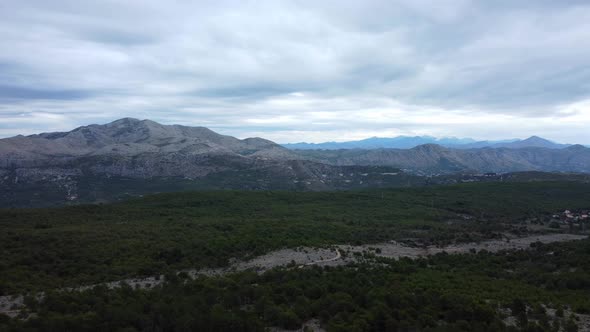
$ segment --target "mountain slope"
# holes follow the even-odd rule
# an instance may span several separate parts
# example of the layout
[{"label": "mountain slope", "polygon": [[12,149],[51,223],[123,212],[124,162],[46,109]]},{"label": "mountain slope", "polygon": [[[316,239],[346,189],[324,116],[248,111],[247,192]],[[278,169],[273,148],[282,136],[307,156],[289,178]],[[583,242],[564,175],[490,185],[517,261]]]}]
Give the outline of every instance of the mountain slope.
[{"label": "mountain slope", "polygon": [[[0,206],[44,205],[48,202],[56,202],[109,200],[127,193],[135,195],[161,191],[173,191],[191,189],[259,189],[312,190],[343,189],[370,186],[392,186],[398,179],[381,173],[399,173],[397,168],[347,165],[341,166],[324,164],[311,161],[273,142],[260,138],[239,139],[218,134],[204,127],[169,126],[150,121],[125,118],[105,125],[93,125],[77,128],[69,132],[49,133],[27,136],[20,136],[0,140]],[[359,174],[367,174],[362,179]]]},{"label": "mountain slope", "polygon": [[533,147],[537,147],[553,149],[561,149],[567,147],[571,145],[565,144],[559,144],[537,136],[532,136],[527,139],[513,142],[493,144],[491,147],[499,148],[500,147],[504,147],[516,149],[523,148]]},{"label": "mountain slope", "polygon": [[299,143],[283,144],[283,146],[290,149],[305,150],[321,149],[326,150],[349,149],[377,149],[384,148],[407,149],[426,144],[435,144],[450,148],[461,149],[467,149],[489,147],[499,148],[503,147],[512,148],[540,147],[556,149],[561,149],[570,145],[555,143],[537,136],[533,136],[523,140],[514,139],[495,141],[476,141],[470,138],[439,138],[428,136],[417,136],[413,137],[407,136],[398,136],[391,138],[386,138],[374,137],[357,141],[314,143]]},{"label": "mountain slope", "polygon": [[562,149],[534,148],[536,147],[515,149],[511,148],[452,149],[443,147],[438,145],[428,144],[409,149],[337,150],[297,150],[299,154],[316,161],[339,165],[373,165],[397,167],[414,171],[433,173],[447,173],[463,171],[480,172],[512,172],[519,171],[580,172],[586,173],[590,172],[590,149],[580,145],[572,146]]},{"label": "mountain slope", "polygon": [[408,149],[290,150],[275,143],[261,138],[240,139],[218,134],[206,128],[159,124],[154,121],[125,118],[108,124],[83,126],[68,132],[49,133],[0,139],[0,206],[44,205],[48,202],[90,202],[108,200],[127,195],[139,195],[153,192],[204,189],[240,189],[325,190],[414,185],[432,181],[416,175],[495,172],[536,171],[581,172],[590,173],[590,149],[579,145],[559,149],[547,148],[548,143],[538,138],[529,139],[525,144],[536,144],[544,147],[509,147],[456,149],[433,144],[424,144]]},{"label": "mountain slope", "polygon": [[250,138],[242,140],[229,136],[221,135],[203,127],[189,127],[177,125],[162,125],[152,121],[125,118],[103,125],[91,125],[77,128],[69,132],[46,133],[28,136],[21,136],[0,140],[0,157],[5,160],[13,156],[27,158],[43,158],[47,156],[74,157],[92,155],[117,155],[134,156],[146,153],[170,153],[174,152],[186,154],[220,153],[246,155],[261,153],[269,155],[272,150],[279,154],[288,155],[288,151],[277,144],[260,138]]},{"label": "mountain slope", "polygon": [[356,141],[341,142],[309,143],[301,143],[283,144],[283,146],[292,149],[326,149],[330,150],[339,149],[367,149],[390,148],[411,148],[419,145],[428,144],[451,145],[460,145],[476,142],[471,139],[445,138],[439,139],[429,136],[416,136],[412,137],[408,136],[398,136],[392,138],[374,137]]}]

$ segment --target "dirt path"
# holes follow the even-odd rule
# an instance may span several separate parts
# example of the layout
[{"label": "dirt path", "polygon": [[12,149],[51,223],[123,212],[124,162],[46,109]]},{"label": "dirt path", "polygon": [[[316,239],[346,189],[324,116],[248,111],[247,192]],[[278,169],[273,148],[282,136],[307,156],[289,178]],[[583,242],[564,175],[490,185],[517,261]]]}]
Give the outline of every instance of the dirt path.
[{"label": "dirt path", "polygon": [[338,248],[352,253],[369,251],[378,256],[392,258],[400,258],[402,257],[415,258],[423,257],[444,252],[451,254],[469,253],[475,251],[486,250],[490,252],[497,252],[503,250],[512,250],[529,249],[531,244],[537,242],[545,243],[564,242],[585,239],[587,235],[565,234],[547,234],[518,238],[514,238],[507,240],[491,240],[478,243],[466,243],[443,247],[430,246],[425,248],[415,247],[410,247],[395,241],[384,243],[371,245],[353,246],[341,246]]},{"label": "dirt path", "polygon": [[341,259],[341,257],[342,257],[339,249],[336,249],[336,256],[332,258],[328,259],[320,260],[307,263],[299,267],[305,266],[316,265],[324,263],[331,262]]}]

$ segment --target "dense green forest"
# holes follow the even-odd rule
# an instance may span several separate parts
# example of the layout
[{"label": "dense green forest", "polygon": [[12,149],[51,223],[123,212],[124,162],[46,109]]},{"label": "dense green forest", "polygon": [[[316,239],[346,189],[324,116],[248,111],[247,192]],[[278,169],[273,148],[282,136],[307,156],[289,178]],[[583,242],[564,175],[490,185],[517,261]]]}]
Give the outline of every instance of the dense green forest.
[{"label": "dense green forest", "polygon": [[[521,232],[523,220],[567,208],[585,208],[590,204],[590,185],[570,182],[536,182],[532,183],[483,183],[417,188],[345,192],[245,192],[229,191],[162,194],[115,204],[91,205],[44,209],[0,209],[0,295],[117,280],[125,277],[163,273],[185,268],[225,266],[230,258],[246,259],[280,248],[288,247],[370,243],[408,238],[421,238],[425,243],[444,244],[456,241],[470,241],[494,237],[503,232]],[[467,221],[457,217],[457,213],[473,215],[475,219]]]},{"label": "dense green forest", "polygon": [[[454,255],[440,254],[419,260],[366,257],[365,262],[352,266],[332,268],[278,268],[259,275],[253,272],[245,272],[219,277],[199,277],[194,280],[172,274],[167,277],[167,282],[150,290],[135,290],[128,286],[112,290],[102,287],[82,292],[49,292],[42,301],[27,300],[34,316],[26,320],[0,319],[0,328],[8,331],[263,331],[266,327],[299,328],[305,322],[315,318],[328,331],[578,331],[574,313],[590,314],[590,240],[544,245],[538,244],[526,251]],[[505,325],[512,318],[513,324]]]}]

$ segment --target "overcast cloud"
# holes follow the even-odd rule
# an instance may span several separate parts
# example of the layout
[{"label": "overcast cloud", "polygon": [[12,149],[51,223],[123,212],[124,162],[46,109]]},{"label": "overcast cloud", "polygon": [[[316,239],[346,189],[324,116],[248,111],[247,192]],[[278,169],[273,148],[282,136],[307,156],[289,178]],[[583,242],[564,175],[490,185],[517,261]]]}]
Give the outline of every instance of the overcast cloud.
[{"label": "overcast cloud", "polygon": [[590,144],[590,1],[481,1],[451,0],[343,1],[115,1],[9,0],[0,2],[0,137],[48,131],[70,130],[79,125],[105,123],[123,117],[148,118],[162,123],[206,126],[237,137],[260,136],[280,142],[347,140],[376,136],[421,135],[471,137],[478,139],[522,138],[535,134],[562,142]]}]

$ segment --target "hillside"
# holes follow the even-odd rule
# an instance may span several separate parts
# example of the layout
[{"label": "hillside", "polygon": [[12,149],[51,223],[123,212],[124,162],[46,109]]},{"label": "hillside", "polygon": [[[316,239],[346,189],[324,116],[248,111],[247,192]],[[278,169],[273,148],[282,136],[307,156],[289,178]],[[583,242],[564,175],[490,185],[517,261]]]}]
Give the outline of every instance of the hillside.
[{"label": "hillside", "polygon": [[289,155],[289,151],[270,141],[259,138],[251,138],[240,140],[233,137],[218,134],[204,127],[191,127],[176,125],[164,125],[148,120],[140,120],[129,118],[125,118],[103,125],[92,125],[80,127],[68,132],[45,133],[28,136],[19,136],[1,140],[0,149],[0,159],[5,166],[13,164],[18,165],[25,160],[42,160],[62,157],[99,156],[118,155],[131,157],[147,153],[180,153],[188,155],[211,154],[230,154],[244,156],[265,156],[274,158]]},{"label": "hillside", "polygon": [[[583,331],[589,310],[590,244],[583,226],[553,226],[555,213],[569,209],[587,214],[590,195],[589,184],[562,182],[482,183],[393,190],[373,190],[349,192],[251,192],[229,191],[162,194],[115,204],[91,205],[45,209],[0,209],[0,302],[0,330],[5,331],[137,331],[266,331],[270,328],[294,330],[310,324],[331,331],[348,331],[350,326],[364,327],[366,331],[415,330],[476,331],[544,331],[538,326],[567,326],[567,331]],[[266,265],[247,265],[251,262],[261,262]]]},{"label": "hillside", "polygon": [[441,179],[430,179],[423,176],[494,172],[499,173],[529,171],[590,173],[590,149],[579,145],[553,149],[550,142],[537,138],[487,148],[455,149],[435,144],[424,144],[408,149],[290,150],[271,141],[260,138],[239,139],[216,133],[207,128],[160,124],[152,121],[125,118],[107,124],[83,126],[68,132],[46,133],[0,139],[0,206],[43,206],[68,203],[111,201],[150,193],[186,190],[224,189],[261,190],[271,189],[294,190],[325,190],[408,186],[440,183]]},{"label": "hillside", "polygon": [[503,147],[514,148],[541,147],[555,149],[559,149],[571,146],[568,144],[559,144],[537,136],[532,136],[526,139],[512,139],[485,141],[479,141],[469,138],[458,138],[452,137],[438,138],[430,136],[398,136],[396,137],[375,137],[354,141],[335,142],[309,143],[304,142],[283,144],[284,147],[295,150],[319,150],[358,149],[379,149],[383,148],[392,149],[408,149],[427,144],[437,144],[448,148],[461,149],[466,149],[490,147],[497,148]]},{"label": "hillside", "polygon": [[384,149],[362,150],[358,149],[342,150],[295,150],[298,154],[319,162],[324,162],[336,165],[368,165],[391,166],[414,171],[420,171],[430,173],[447,173],[467,171],[480,172],[505,172],[528,171],[564,172],[575,172],[586,173],[590,172],[590,149],[580,145],[576,145],[561,149],[552,149],[539,147],[521,148],[511,148],[507,147],[472,149],[452,149],[432,144],[428,144],[409,149]]},{"label": "hillside", "polygon": [[[0,250],[14,254],[0,256],[0,295],[7,295],[18,289],[69,286],[118,278],[192,267],[226,266],[232,257],[244,258],[263,254],[283,247],[318,246],[342,243],[371,243],[408,238],[435,244],[446,244],[498,236],[498,232],[517,232],[527,218],[546,216],[565,209],[589,208],[590,184],[550,181],[529,183],[472,183],[458,185],[395,189],[329,192],[245,191],[213,191],[159,194],[112,204],[35,209],[0,209]],[[158,255],[162,251],[176,249],[182,253],[176,260]],[[457,213],[476,216],[475,220],[465,220]]]}]

